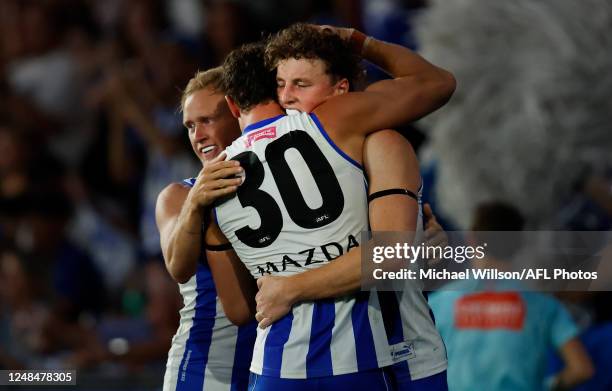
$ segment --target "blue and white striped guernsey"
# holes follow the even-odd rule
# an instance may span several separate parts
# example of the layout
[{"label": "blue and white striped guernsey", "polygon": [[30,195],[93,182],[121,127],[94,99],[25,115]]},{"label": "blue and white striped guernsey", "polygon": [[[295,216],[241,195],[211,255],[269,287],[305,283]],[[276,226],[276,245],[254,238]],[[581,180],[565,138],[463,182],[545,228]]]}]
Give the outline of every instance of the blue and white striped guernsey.
[{"label": "blue and white striped guernsey", "polygon": [[[266,274],[290,275],[318,267],[357,246],[361,231],[367,230],[367,194],[362,167],[344,154],[328,136],[314,114],[299,114],[272,118],[248,126],[241,137],[225,150],[229,158],[238,159],[245,170],[245,178],[236,195],[215,207],[217,223],[251,273],[256,278]],[[386,335],[377,293],[361,292],[344,298],[305,302],[295,305],[290,313],[265,330],[259,329],[250,370],[256,374],[285,378],[310,378],[345,374],[387,366],[394,363]]]},{"label": "blue and white striped guernsey", "polygon": [[[195,391],[247,391],[249,370],[256,333],[256,322],[237,328],[226,317],[219,301],[210,270],[203,256],[199,262],[196,273],[190,280],[183,284],[179,284],[180,292],[183,296],[184,306],[180,311],[180,323],[169,352],[163,387],[164,391],[180,391],[184,390]],[[192,188],[195,179],[191,178],[182,182]]]},{"label": "blue and white striped guernsey", "polygon": [[[422,280],[406,280],[401,290],[394,292],[383,292],[379,293],[384,318],[393,357],[398,363],[393,369],[397,371],[403,370],[408,372],[412,381],[435,375],[447,369],[447,359],[445,345],[435,325],[433,314],[429,307],[426,294],[423,290]],[[417,194],[418,210],[417,226],[415,234],[414,245],[420,245],[424,240],[424,234],[422,204],[422,185]]]}]

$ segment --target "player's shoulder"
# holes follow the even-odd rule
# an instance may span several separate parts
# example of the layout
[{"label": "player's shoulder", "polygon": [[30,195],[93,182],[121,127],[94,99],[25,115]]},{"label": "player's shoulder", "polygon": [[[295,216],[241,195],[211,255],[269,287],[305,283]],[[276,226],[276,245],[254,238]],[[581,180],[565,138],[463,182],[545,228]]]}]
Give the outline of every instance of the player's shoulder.
[{"label": "player's shoulder", "polygon": [[353,115],[356,110],[355,109],[361,108],[367,101],[366,97],[369,94],[362,91],[350,91],[352,92],[333,96],[329,98],[315,108],[313,112],[323,119],[332,119],[338,117],[345,119],[344,117]]},{"label": "player's shoulder", "polygon": [[155,217],[157,225],[160,231],[175,217],[179,214],[182,207],[187,197],[190,190],[190,187],[182,183],[171,183],[164,188],[158,195],[155,208]]},{"label": "player's shoulder", "polygon": [[178,182],[173,182],[168,185],[159,193],[157,202],[158,206],[180,201],[182,203],[187,196],[192,186],[195,181],[195,178],[191,178]]}]

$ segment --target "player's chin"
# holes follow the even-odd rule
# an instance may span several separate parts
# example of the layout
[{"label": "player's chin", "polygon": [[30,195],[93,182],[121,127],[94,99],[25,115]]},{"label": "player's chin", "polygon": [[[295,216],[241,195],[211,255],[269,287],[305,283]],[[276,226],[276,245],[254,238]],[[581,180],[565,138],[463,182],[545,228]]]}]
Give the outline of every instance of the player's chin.
[{"label": "player's chin", "polygon": [[202,162],[207,162],[214,159],[218,156],[219,156],[222,151],[220,148],[216,147],[214,149],[206,153],[202,152],[199,153],[200,160],[202,160]]},{"label": "player's chin", "polygon": [[205,165],[209,163],[210,163],[210,161],[214,159],[215,156],[210,157],[208,156],[204,156],[201,154],[199,154],[198,157],[202,164]]}]

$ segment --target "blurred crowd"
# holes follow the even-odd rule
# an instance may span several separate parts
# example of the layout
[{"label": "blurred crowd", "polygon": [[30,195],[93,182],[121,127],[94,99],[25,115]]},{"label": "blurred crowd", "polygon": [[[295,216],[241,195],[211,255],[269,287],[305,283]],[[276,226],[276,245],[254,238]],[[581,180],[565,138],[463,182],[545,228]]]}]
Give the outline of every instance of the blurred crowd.
[{"label": "blurred crowd", "polygon": [[[419,48],[411,26],[412,17],[426,9],[426,1],[307,0],[295,2],[268,0],[255,2],[234,0],[2,0],[0,10],[0,368],[75,368],[93,379],[121,379],[159,386],[172,336],[176,330],[182,303],[177,287],[165,271],[154,214],[156,196],[166,184],[196,175],[199,164],[191,152],[178,107],[182,90],[195,71],[218,65],[233,48],[298,21],[350,26],[381,39],[413,48]],[[586,171],[564,211],[566,229],[609,228],[612,211],[610,175]],[[611,319],[612,313],[605,306],[609,293],[566,294],[564,298],[584,331]],[[427,140],[427,133],[411,127],[404,130],[417,149]],[[371,77],[380,76],[372,68]],[[588,213],[589,225],[582,221]]]},{"label": "blurred crowd", "polygon": [[[148,369],[159,384],[171,338],[178,324],[178,312],[182,305],[176,284],[168,276],[161,256],[154,212],[156,197],[165,184],[197,174],[199,164],[191,152],[178,108],[182,89],[197,70],[219,65],[232,49],[299,20],[362,27],[364,19],[369,21],[368,29],[387,39],[409,44],[407,15],[419,2],[365,5],[352,1],[215,1],[113,0],[104,2],[84,0],[7,0],[0,2],[0,368],[78,368],[82,374],[112,374],[127,377]],[[376,17],[364,18],[364,11]]]}]

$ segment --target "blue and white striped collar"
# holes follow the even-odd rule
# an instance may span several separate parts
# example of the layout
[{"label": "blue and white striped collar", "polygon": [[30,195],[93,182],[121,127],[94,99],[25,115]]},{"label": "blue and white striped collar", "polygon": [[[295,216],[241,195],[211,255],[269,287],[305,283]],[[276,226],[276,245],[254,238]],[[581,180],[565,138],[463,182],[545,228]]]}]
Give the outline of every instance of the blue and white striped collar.
[{"label": "blue and white striped collar", "polygon": [[282,114],[277,116],[269,118],[253,123],[249,125],[243,129],[243,135],[255,129],[257,129],[264,126],[269,124],[277,120],[282,117],[286,116],[286,114]]}]

